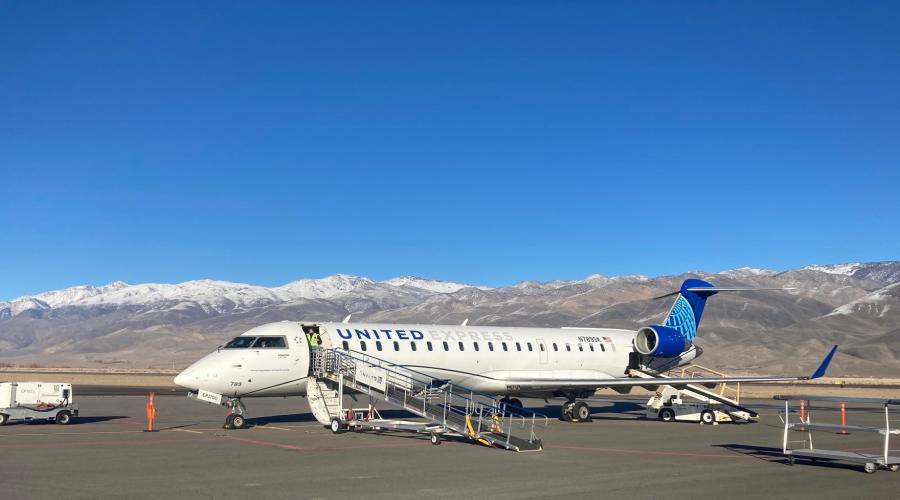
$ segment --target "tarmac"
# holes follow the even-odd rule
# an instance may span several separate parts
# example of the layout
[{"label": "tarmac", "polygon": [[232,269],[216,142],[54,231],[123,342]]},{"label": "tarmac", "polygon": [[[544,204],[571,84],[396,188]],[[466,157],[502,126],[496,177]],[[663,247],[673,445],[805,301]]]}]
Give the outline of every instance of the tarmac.
[{"label": "tarmac", "polygon": [[[778,414],[784,404],[770,400],[744,401],[762,414],[758,423],[705,426],[695,423],[667,423],[641,418],[643,398],[592,400],[593,422],[577,424],[558,421],[558,401],[526,400],[526,405],[551,416],[546,427],[536,429],[546,448],[542,452],[518,453],[489,448],[463,439],[448,438],[436,447],[423,435],[393,433],[349,432],[335,435],[314,420],[304,398],[247,399],[250,429],[222,430],[226,409],[168,393],[156,397],[155,433],[144,432],[146,395],[112,395],[114,390],[96,391],[103,396],[74,395],[82,415],[68,426],[45,423],[13,423],[0,428],[2,498],[348,498],[622,498],[898,498],[900,474],[887,471],[865,474],[860,464],[799,462],[791,467],[781,453],[782,425]],[[818,448],[880,452],[881,435],[870,433],[842,436],[821,432],[813,435]],[[848,425],[883,425],[883,411],[879,406],[848,407]],[[815,420],[840,422],[836,409],[816,406]],[[805,440],[805,433],[791,432],[791,440]],[[384,416],[402,417],[401,411],[381,411]],[[892,425],[900,426],[900,412]]]}]

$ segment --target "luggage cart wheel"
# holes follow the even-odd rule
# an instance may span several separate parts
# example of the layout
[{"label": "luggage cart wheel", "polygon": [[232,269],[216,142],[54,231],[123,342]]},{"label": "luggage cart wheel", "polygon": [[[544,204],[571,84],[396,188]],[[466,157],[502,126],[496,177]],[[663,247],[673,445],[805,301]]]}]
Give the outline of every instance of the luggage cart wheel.
[{"label": "luggage cart wheel", "polygon": [[441,438],[439,434],[435,433],[431,433],[430,438],[431,444],[434,445],[440,445],[441,443]]},{"label": "luggage cart wheel", "polygon": [[0,426],[4,425],[8,422],[9,418],[6,414],[4,414],[0,413]]},{"label": "luggage cart wheel", "polygon": [[702,424],[711,424],[715,423],[715,417],[714,413],[710,410],[702,410],[700,417]]},{"label": "luggage cart wheel", "polygon": [[791,467],[792,466],[795,464],[795,457],[792,455],[791,454],[788,458],[788,463]]},{"label": "luggage cart wheel", "polygon": [[897,472],[899,469],[900,471],[900,465],[896,464],[892,464],[892,465],[887,466],[888,470],[892,472]]},{"label": "luggage cart wheel", "polygon": [[876,465],[873,463],[866,463],[864,469],[866,473],[871,474],[875,473],[877,469]]},{"label": "luggage cart wheel", "polygon": [[337,418],[333,418],[331,421],[330,428],[333,433],[336,434],[340,433],[341,429],[341,423]]}]

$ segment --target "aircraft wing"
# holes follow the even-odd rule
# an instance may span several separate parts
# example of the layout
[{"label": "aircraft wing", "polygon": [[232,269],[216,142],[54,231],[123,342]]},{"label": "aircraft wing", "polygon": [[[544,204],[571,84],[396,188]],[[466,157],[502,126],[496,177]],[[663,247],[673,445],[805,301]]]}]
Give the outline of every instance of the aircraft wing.
[{"label": "aircraft wing", "polygon": [[669,385],[680,389],[690,384],[712,386],[722,383],[757,383],[811,380],[823,377],[838,347],[834,346],[826,356],[813,374],[806,376],[767,376],[745,377],[717,377],[673,378],[669,377],[651,378],[608,378],[586,379],[506,379],[507,386],[514,390],[525,391],[534,390],[538,391],[551,390],[604,388],[611,387],[635,387],[654,388],[664,385]]}]

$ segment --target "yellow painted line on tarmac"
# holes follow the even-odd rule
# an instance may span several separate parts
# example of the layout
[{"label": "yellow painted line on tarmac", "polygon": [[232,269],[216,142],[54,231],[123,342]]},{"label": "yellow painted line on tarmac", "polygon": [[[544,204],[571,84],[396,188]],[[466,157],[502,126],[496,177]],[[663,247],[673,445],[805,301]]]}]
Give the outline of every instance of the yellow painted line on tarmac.
[{"label": "yellow painted line on tarmac", "polygon": [[261,429],[273,429],[286,431],[290,431],[293,429],[289,429],[284,427],[280,427],[268,425],[264,426],[255,426],[252,428]]},{"label": "yellow painted line on tarmac", "polygon": [[191,433],[196,434],[202,434],[204,433],[198,430],[188,429],[179,428],[177,429],[166,429],[166,431],[175,431]]}]

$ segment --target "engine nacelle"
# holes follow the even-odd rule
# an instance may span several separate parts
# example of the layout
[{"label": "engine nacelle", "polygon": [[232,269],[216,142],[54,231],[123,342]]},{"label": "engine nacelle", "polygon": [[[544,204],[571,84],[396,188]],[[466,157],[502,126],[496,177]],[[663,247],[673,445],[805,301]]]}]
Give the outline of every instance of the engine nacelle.
[{"label": "engine nacelle", "polygon": [[658,357],[664,357],[669,358],[678,356],[690,348],[691,342],[683,336],[681,332],[673,328],[660,325],[651,325],[639,329],[635,336],[635,340],[634,344],[636,349],[640,354]]}]

